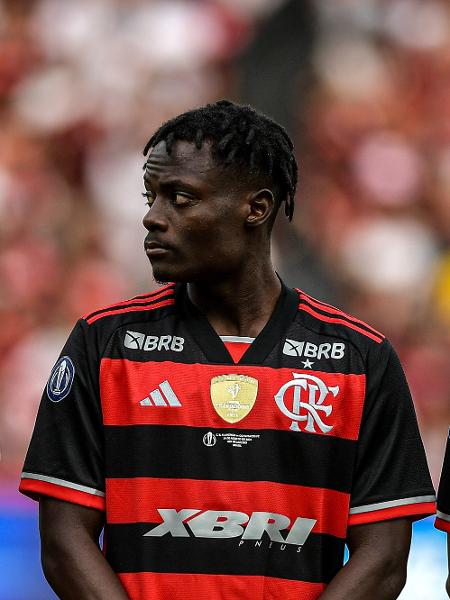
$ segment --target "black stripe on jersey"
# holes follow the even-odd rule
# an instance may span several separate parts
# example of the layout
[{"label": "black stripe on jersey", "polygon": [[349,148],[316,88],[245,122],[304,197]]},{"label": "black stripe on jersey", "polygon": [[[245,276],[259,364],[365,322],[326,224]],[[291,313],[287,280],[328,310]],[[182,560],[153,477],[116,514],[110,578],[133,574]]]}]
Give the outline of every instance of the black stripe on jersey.
[{"label": "black stripe on jersey", "polygon": [[[146,298],[146,295],[142,296],[138,296],[127,301],[99,309],[83,317],[86,321],[100,314],[106,313],[107,314],[113,311],[119,311],[126,308],[139,306],[146,307],[161,301],[175,297],[174,296],[174,287],[168,287],[167,290],[162,289],[149,296],[147,302],[137,302],[137,300]],[[164,291],[168,292],[156,298],[152,296]]]},{"label": "black stripe on jersey", "polygon": [[[181,478],[205,480],[214,479],[230,481],[262,481],[324,488],[349,493],[357,442],[336,437],[286,431],[230,429],[222,430],[177,426],[134,425],[130,426],[105,426],[105,439],[108,452],[106,459],[106,478],[144,477],[167,478]],[[253,440],[244,447],[234,447],[221,439],[212,447],[205,447],[202,437],[209,431],[225,433],[260,434],[260,439]]]},{"label": "black stripe on jersey", "polygon": [[450,515],[450,432],[447,441],[443,466],[439,486],[437,501],[437,509],[441,512]]},{"label": "black stripe on jersey", "polygon": [[188,537],[173,537],[169,533],[160,538],[143,535],[156,526],[155,524],[137,523],[107,525],[106,533],[108,541],[106,555],[107,559],[117,573],[148,572],[163,572],[267,576],[318,583],[328,583],[342,566],[344,547],[344,540],[325,534],[310,534],[300,552],[297,545],[273,542],[271,548],[269,539],[264,532],[261,545],[255,546],[255,540],[242,541],[240,537],[215,539]]},{"label": "black stripe on jersey", "polygon": [[352,325],[356,326],[366,331],[372,335],[378,337],[381,343],[383,340],[382,334],[379,333],[368,325],[362,321],[354,319],[349,315],[337,309],[339,312],[338,314],[328,311],[326,306],[320,307],[310,302],[308,296],[302,293],[300,296],[300,301],[316,312],[326,317],[337,318],[347,322]]}]

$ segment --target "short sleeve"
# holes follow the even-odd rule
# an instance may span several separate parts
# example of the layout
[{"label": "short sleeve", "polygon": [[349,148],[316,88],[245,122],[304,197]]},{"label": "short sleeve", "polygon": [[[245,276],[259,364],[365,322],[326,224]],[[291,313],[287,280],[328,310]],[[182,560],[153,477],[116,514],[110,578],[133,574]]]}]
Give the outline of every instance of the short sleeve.
[{"label": "short sleeve", "polygon": [[450,534],[450,430],[447,441],[443,466],[439,485],[437,501],[437,517],[435,523],[436,528],[446,532]]},{"label": "short sleeve", "polygon": [[35,499],[43,495],[103,510],[105,504],[103,460],[103,436],[101,408],[99,394],[98,370],[99,360],[94,341],[89,339],[89,326],[81,319],[73,329],[51,373],[42,397],[32,437],[25,461],[19,491]]},{"label": "short sleeve", "polygon": [[435,513],[435,495],[429,472],[410,392],[400,361],[389,342],[385,341],[370,352],[367,361],[366,396],[360,430],[349,514],[348,526],[402,517],[420,518]]}]

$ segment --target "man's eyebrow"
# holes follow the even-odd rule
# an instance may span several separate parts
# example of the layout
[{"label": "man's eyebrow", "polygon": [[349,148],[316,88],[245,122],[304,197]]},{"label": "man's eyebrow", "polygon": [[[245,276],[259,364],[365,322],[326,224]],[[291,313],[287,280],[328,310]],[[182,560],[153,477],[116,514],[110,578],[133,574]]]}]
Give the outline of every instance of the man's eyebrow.
[{"label": "man's eyebrow", "polygon": [[[193,191],[196,189],[195,184],[190,183],[184,180],[177,178],[168,178],[163,180],[159,180],[159,186],[163,188],[169,188],[178,187],[187,188]],[[152,179],[144,174],[143,178],[144,182],[150,184],[152,183]]]}]

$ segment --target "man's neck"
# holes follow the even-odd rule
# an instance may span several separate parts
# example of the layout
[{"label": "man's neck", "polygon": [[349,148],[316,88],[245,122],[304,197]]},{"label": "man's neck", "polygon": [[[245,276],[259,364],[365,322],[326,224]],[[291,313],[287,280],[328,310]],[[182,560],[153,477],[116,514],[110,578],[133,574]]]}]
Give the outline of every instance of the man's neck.
[{"label": "man's neck", "polygon": [[188,283],[188,293],[191,300],[207,317],[211,325],[219,335],[230,335],[256,337],[264,327],[270,318],[281,293],[281,283],[272,266],[270,263],[254,271],[247,269],[245,273],[216,284]]}]

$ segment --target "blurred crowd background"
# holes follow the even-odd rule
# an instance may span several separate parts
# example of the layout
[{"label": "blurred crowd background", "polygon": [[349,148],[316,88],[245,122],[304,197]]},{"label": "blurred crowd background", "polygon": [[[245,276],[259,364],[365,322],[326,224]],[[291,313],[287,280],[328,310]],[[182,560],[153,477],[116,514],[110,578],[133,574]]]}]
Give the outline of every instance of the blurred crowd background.
[{"label": "blurred crowd background", "polygon": [[295,142],[301,172],[293,224],[280,218],[275,232],[274,259],[284,280],[367,321],[387,335],[397,348],[410,382],[434,481],[438,481],[450,417],[450,7],[446,0],[230,0],[4,0],[0,2],[0,340],[0,482],[15,488],[45,380],[77,317],[97,307],[156,288],[143,249],[142,150],[151,133],[163,121],[184,110],[224,97],[256,106],[284,124]]}]

